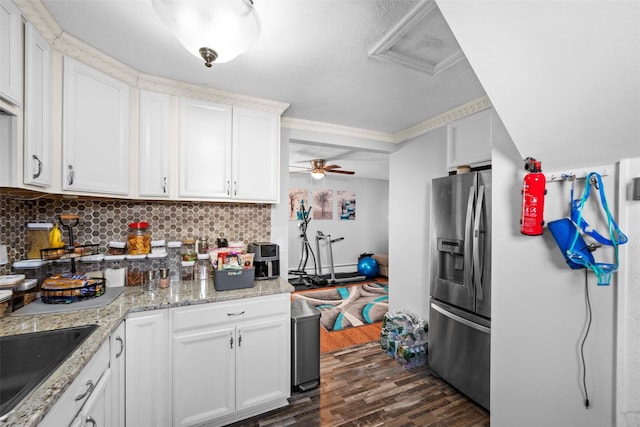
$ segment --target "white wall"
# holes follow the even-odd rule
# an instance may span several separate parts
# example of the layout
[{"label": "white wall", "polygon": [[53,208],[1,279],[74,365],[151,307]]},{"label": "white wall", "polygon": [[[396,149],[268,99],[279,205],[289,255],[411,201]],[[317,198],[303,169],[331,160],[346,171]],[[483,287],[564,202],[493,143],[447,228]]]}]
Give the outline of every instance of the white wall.
[{"label": "white wall", "polygon": [[[493,426],[608,426],[613,425],[615,325],[615,285],[597,286],[592,272],[588,277],[593,316],[591,331],[585,346],[587,370],[587,384],[591,407],[587,410],[583,405],[578,348],[586,318],[584,271],[569,269],[547,228],[541,237],[524,236],[519,233],[520,191],[523,173],[522,160],[512,143],[493,145],[493,227],[492,294],[491,420]],[[569,188],[567,183],[547,183],[548,192],[545,202],[545,219],[549,221],[568,216]],[[604,182],[609,203],[615,205],[615,176],[606,176]],[[603,248],[594,254],[598,262],[607,259],[611,248]],[[596,226],[595,217],[589,215],[589,222]]]},{"label": "white wall", "polygon": [[640,78],[640,1],[588,1],[486,0],[437,0],[438,5],[493,105],[500,115],[522,157],[531,156],[543,159],[547,172],[571,166],[579,167],[602,163],[615,163],[621,159],[640,156],[640,145],[635,138],[640,134]]},{"label": "white wall", "polygon": [[287,219],[288,211],[288,185],[289,175],[288,171],[289,157],[289,130],[282,127],[281,132],[280,165],[280,203],[276,204],[272,204],[271,215],[271,242],[279,244],[280,258],[280,277],[287,278],[289,252],[291,249],[288,240],[288,223]]},{"label": "white wall", "polygon": [[[519,235],[514,221],[519,215],[518,201],[523,156],[533,156],[542,160],[545,171],[552,172],[613,164],[624,158],[640,155],[640,125],[637,118],[640,107],[640,25],[640,3],[616,1],[570,2],[453,1],[439,0],[438,5],[515,143],[493,146],[494,200],[492,363],[491,419],[494,426],[594,426],[624,425],[615,415],[620,402],[630,398],[628,407],[637,412],[639,395],[626,390],[616,399],[615,377],[625,376],[625,372],[616,372],[616,288],[629,289],[638,282],[626,282],[638,276],[619,275],[612,287],[596,286],[592,273],[588,278],[594,313],[592,331],[587,344],[587,379],[592,407],[585,409],[580,394],[580,371],[577,350],[585,316],[584,273],[570,270],[565,266],[549,233],[533,238]],[[567,207],[567,184],[551,183],[546,201],[547,221],[558,218]],[[610,207],[618,204],[614,167],[605,182]],[[621,264],[621,272],[634,260]],[[597,258],[608,251],[602,249],[596,252]]]},{"label": "white wall", "polygon": [[[365,179],[328,173],[324,179],[315,180],[305,173],[294,173],[289,175],[288,188],[303,188],[308,190],[310,201],[314,191],[320,189],[333,190],[333,203],[331,207],[333,219],[328,220],[312,219],[308,226],[307,235],[317,258],[315,239],[318,230],[331,235],[332,239],[344,237],[342,241],[333,244],[334,265],[337,272],[349,271],[354,273],[357,269],[358,256],[363,252],[388,253],[389,182],[385,180]],[[288,220],[288,259],[289,269],[295,269],[299,264],[301,253],[301,242],[297,220]],[[337,214],[337,194],[339,190],[353,191],[356,195],[356,220],[340,220]],[[320,249],[322,258],[323,273],[328,273],[329,260],[325,246],[321,243]],[[306,270],[313,274],[313,260],[310,255]],[[284,197],[284,203],[288,217],[288,197]],[[309,208],[309,201],[305,199],[305,206]]]},{"label": "white wall", "polygon": [[640,158],[623,160],[620,165],[619,206],[619,226],[630,238],[629,243],[620,248],[621,263],[622,267],[619,274],[617,302],[617,338],[618,342],[617,349],[617,406],[616,417],[617,425],[623,427],[632,427],[640,425],[640,271],[640,242],[638,238],[640,234],[640,201],[631,199],[632,179],[640,177]]},{"label": "white wall", "polygon": [[389,242],[390,283],[389,294],[390,310],[406,309],[425,319],[428,317],[429,283],[429,269],[430,199],[431,179],[447,175],[446,158],[446,127],[442,127],[405,143],[398,150],[390,156],[390,179],[389,183],[390,209]]}]

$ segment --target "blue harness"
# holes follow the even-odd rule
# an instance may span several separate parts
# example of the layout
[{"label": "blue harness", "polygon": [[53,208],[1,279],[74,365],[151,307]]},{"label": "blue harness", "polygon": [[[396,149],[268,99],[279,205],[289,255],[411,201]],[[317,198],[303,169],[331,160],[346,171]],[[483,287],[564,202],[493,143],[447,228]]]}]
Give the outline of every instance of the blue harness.
[{"label": "blue harness", "polygon": [[[601,177],[597,172],[590,172],[586,178],[585,188],[582,197],[574,200],[574,185],[572,180],[571,189],[571,219],[566,218],[551,222],[547,225],[571,269],[587,268],[591,270],[597,275],[598,285],[609,285],[612,275],[618,268],[618,245],[627,243],[628,238],[618,227],[609,210]],[[591,184],[594,184],[599,191],[600,201],[607,219],[609,238],[607,238],[591,227],[583,217],[583,209],[591,193]],[[602,245],[613,246],[615,263],[596,263],[591,252],[595,250],[593,245],[587,245],[581,235],[580,230],[591,237]]]}]

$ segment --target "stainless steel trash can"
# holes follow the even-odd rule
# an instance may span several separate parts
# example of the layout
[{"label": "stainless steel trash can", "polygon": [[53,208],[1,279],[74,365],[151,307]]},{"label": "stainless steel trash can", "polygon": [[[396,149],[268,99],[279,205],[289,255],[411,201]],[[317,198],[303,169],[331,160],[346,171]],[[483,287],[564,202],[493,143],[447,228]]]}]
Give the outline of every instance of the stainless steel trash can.
[{"label": "stainless steel trash can", "polygon": [[306,301],[300,300],[295,300],[291,302],[291,347],[292,351],[291,368],[292,389],[295,391],[306,391],[319,386],[320,376],[320,311],[315,307]]}]

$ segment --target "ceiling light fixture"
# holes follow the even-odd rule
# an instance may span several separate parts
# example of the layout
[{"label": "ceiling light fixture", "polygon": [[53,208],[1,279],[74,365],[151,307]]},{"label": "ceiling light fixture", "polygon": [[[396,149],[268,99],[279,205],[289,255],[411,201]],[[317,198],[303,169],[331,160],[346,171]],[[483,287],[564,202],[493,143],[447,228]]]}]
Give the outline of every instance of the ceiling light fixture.
[{"label": "ceiling light fixture", "polygon": [[258,40],[261,27],[260,20],[251,0],[150,0],[156,13],[162,21],[171,31],[188,51],[197,57],[205,59],[205,66],[210,67],[212,62],[222,63],[231,61],[241,54],[249,50]]},{"label": "ceiling light fixture", "polygon": [[324,171],[320,169],[314,169],[311,173],[312,178],[317,179],[322,179],[325,175]]}]

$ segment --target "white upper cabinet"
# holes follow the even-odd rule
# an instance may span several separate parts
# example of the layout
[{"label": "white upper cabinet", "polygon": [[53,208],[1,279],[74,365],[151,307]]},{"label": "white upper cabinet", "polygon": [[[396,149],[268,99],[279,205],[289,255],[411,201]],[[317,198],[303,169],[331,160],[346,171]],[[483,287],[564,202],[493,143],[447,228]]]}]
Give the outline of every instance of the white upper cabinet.
[{"label": "white upper cabinet", "polygon": [[139,154],[138,169],[139,195],[145,197],[155,197],[168,198],[170,194],[170,162],[171,142],[170,138],[171,120],[171,99],[170,95],[146,91],[140,91]]},{"label": "white upper cabinet", "polygon": [[64,59],[63,123],[62,176],[64,190],[124,195],[128,195],[129,147],[129,95],[130,87],[123,82],[68,57]]},{"label": "white upper cabinet", "polygon": [[454,121],[447,126],[448,134],[448,167],[450,170],[462,165],[477,166],[490,163],[491,157],[493,114],[492,109],[488,109]]},{"label": "white upper cabinet", "polygon": [[257,111],[241,108],[233,108],[233,164],[232,168],[233,178],[232,183],[233,197],[246,201],[278,202],[279,198],[280,118],[278,114]]},{"label": "white upper cabinet", "polygon": [[25,74],[24,133],[24,183],[41,186],[49,186],[51,182],[51,83],[51,49],[48,43],[35,29],[32,24],[27,22],[25,26]]},{"label": "white upper cabinet", "polygon": [[13,104],[19,106],[22,104],[22,20],[20,11],[14,3],[10,0],[0,0],[0,97]]},{"label": "white upper cabinet", "polygon": [[226,199],[231,197],[231,169],[232,111],[231,106],[183,97],[180,99],[179,128],[179,197],[186,198]]},{"label": "white upper cabinet", "polygon": [[182,198],[231,199],[240,201],[277,202],[279,193],[280,117],[278,113],[270,113],[235,107],[187,98],[180,98],[179,139],[180,165],[180,190],[178,195]]}]

